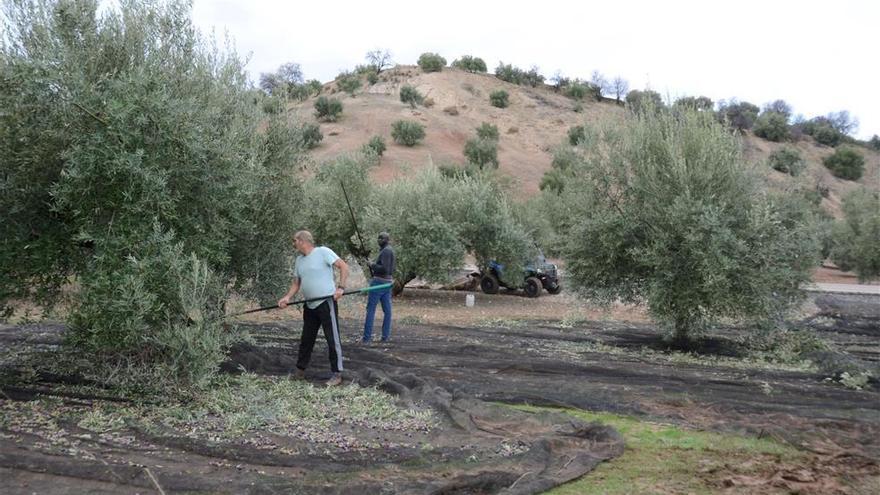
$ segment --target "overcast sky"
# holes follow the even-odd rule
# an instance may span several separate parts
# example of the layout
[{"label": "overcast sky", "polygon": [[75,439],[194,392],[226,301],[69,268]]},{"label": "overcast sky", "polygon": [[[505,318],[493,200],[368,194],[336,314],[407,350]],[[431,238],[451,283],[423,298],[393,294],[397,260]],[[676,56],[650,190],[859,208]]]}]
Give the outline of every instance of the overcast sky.
[{"label": "overcast sky", "polygon": [[396,63],[414,64],[421,53],[431,51],[443,55],[450,62],[465,53],[484,58],[491,72],[500,60],[526,69],[535,64],[548,79],[559,69],[566,76],[588,78],[594,69],[609,77],[622,76],[630,82],[630,89],[652,88],[665,96],[704,95],[716,101],[733,97],[759,105],[782,98],[807,118],[845,109],[861,121],[856,135],[863,139],[880,133],[880,108],[878,67],[880,2],[872,0],[805,1],[739,0],[734,2],[690,1],[546,2],[482,1],[373,1],[193,0],[194,22],[204,31],[231,35],[239,54],[250,57],[247,67],[254,79],[288,61],[300,63],[306,76],[326,82],[342,71],[363,63],[366,51],[377,48],[389,49]]}]

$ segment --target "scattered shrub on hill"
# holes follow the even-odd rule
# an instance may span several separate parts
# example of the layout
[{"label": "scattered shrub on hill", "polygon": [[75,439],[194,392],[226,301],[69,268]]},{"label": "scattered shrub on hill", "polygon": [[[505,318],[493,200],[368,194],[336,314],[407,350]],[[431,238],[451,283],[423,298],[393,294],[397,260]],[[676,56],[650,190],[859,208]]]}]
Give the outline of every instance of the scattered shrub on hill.
[{"label": "scattered shrub on hill", "polygon": [[497,156],[497,140],[492,139],[472,138],[467,141],[464,148],[464,154],[470,164],[472,164],[482,169],[491,165],[492,168],[497,168],[499,164]]},{"label": "scattered shrub on hill", "polygon": [[304,123],[301,128],[301,133],[304,147],[308,149],[313,149],[318,146],[323,139],[323,135],[318,124],[312,123]]},{"label": "scattered shrub on hill", "polygon": [[414,121],[398,120],[392,124],[392,138],[399,144],[412,147],[425,138],[424,126]]},{"label": "scattered shrub on hill", "polygon": [[435,102],[433,99],[434,98],[425,98],[422,103],[426,108],[430,108],[434,106]]},{"label": "scattered shrub on hill", "polygon": [[487,73],[487,67],[485,61],[478,57],[474,57],[470,55],[464,55],[459,59],[453,61],[452,66],[453,67],[473,73]]},{"label": "scattered shrub on hill", "polygon": [[413,108],[422,103],[424,98],[418,91],[416,88],[410,85],[404,85],[400,88],[399,97],[401,102],[407,103]]},{"label": "scattered shrub on hill", "polygon": [[831,259],[842,269],[855,271],[860,281],[865,282],[880,277],[880,250],[877,245],[880,241],[880,193],[862,187],[852,192],[844,198],[843,205],[844,219],[835,223],[833,229],[834,235],[831,250]]},{"label": "scattered shrub on hill", "polygon": [[386,148],[386,144],[384,139],[382,136],[376,135],[371,138],[364,146],[364,150],[369,150],[378,156],[382,156]]},{"label": "scattered shrub on hill", "polygon": [[587,97],[590,97],[596,99],[600,98],[598,90],[594,86],[589,83],[578,80],[576,80],[569,84],[565,90],[565,95],[576,100],[582,100]]},{"label": "scattered shrub on hill", "polygon": [[879,151],[880,151],[880,137],[876,134],[872,136],[872,137],[868,142],[868,146],[873,149]]},{"label": "scattered shrub on hill", "polygon": [[551,84],[554,89],[557,93],[560,92],[571,84],[571,79],[562,75],[561,71],[557,71],[550,79]]},{"label": "scattered shrub on hill", "polygon": [[374,72],[370,72],[367,76],[367,80],[370,85],[374,85],[379,82],[379,78],[378,73]]},{"label": "scattered shrub on hill", "polygon": [[651,314],[671,329],[676,342],[686,345],[693,334],[717,318],[771,319],[802,298],[801,284],[807,282],[819,256],[810,209],[800,194],[767,192],[743,162],[739,140],[715,120],[711,113],[690,111],[629,114],[622,123],[588,134],[597,138],[597,145],[579,148],[582,154],[560,195],[553,195],[551,220],[560,239],[564,240],[562,251],[570,284],[584,296],[600,301],[645,301]]},{"label": "scattered shrub on hill", "polygon": [[532,87],[536,87],[544,83],[544,77],[539,72],[538,68],[534,66],[528,71],[523,70],[508,64],[501,62],[495,70],[496,77],[504,81],[519,85],[527,85]]},{"label": "scattered shrub on hill", "polygon": [[836,149],[834,153],[824,158],[823,163],[831,172],[834,176],[842,179],[855,181],[861,178],[863,174],[865,161],[863,155],[853,147],[849,146],[841,146]]},{"label": "scattered shrub on hill", "polygon": [[584,109],[584,105],[580,102],[576,102],[572,108],[572,110],[576,113],[582,113]]},{"label": "scattered shrub on hill", "polygon": [[360,77],[356,72],[342,72],[337,76],[336,81],[340,90],[349,93],[350,96],[354,96],[356,91],[361,88],[362,84]]},{"label": "scattered shrub on hill", "polygon": [[321,82],[315,79],[313,79],[306,82],[305,85],[310,91],[310,96],[317,96],[322,92],[323,86]]},{"label": "scattered shrub on hill", "polygon": [[584,125],[580,125],[570,127],[567,134],[569,143],[573,146],[577,146],[581,142],[586,139],[586,130]]},{"label": "scattered shrub on hill", "polygon": [[783,114],[773,111],[764,111],[757,119],[753,127],[753,131],[756,136],[775,142],[779,142],[790,139],[790,134],[787,117]]},{"label": "scattered shrub on hill", "polygon": [[480,139],[484,139],[498,141],[499,139],[499,131],[496,125],[485,122],[483,122],[480,126],[476,128],[477,135]]},{"label": "scattered shrub on hill", "polygon": [[491,105],[500,108],[506,108],[509,104],[509,94],[504,90],[494,90],[490,95],[490,101]]},{"label": "scattered shrub on hill", "polygon": [[776,113],[781,115],[786,119],[786,123],[792,116],[792,107],[788,103],[783,100],[779,99],[765,105],[763,112],[769,112]]},{"label": "scattered shrub on hill", "polygon": [[[374,68],[373,72],[378,75],[384,70],[393,66],[392,55],[389,49],[376,49],[367,52],[365,58],[369,64]],[[373,81],[371,84],[375,84]]]},{"label": "scattered shrub on hill", "polygon": [[774,170],[794,176],[799,175],[801,171],[805,168],[805,164],[798,150],[792,147],[786,146],[771,153],[768,159],[768,163]]},{"label": "scattered shrub on hill", "polygon": [[421,55],[418,60],[418,66],[425,72],[436,72],[440,71],[445,67],[447,62],[445,58],[436,53],[426,52]]},{"label": "scattered shrub on hill", "polygon": [[712,100],[705,96],[694,97],[692,96],[688,96],[677,99],[673,104],[673,108],[680,110],[683,109],[687,109],[699,111],[712,111],[714,108],[714,104]]},{"label": "scattered shrub on hill", "polygon": [[451,116],[455,116],[459,115],[458,107],[454,106],[448,106],[443,109],[443,112]]},{"label": "scattered shrub on hill", "polygon": [[741,131],[751,129],[759,113],[760,109],[756,105],[746,102],[738,102],[735,98],[727,102],[723,101],[719,102],[719,109],[717,114],[720,121],[724,122],[731,127]]},{"label": "scattered shrub on hill", "polygon": [[343,106],[341,101],[335,98],[329,98],[321,95],[315,102],[314,107],[316,111],[314,116],[321,121],[334,122],[338,120],[343,110]]},{"label": "scattered shrub on hill", "polygon": [[828,146],[835,147],[844,141],[845,135],[835,128],[831,121],[825,117],[816,117],[804,123],[802,127],[804,133],[813,137],[817,143]]},{"label": "scattered shrub on hill", "polygon": [[651,108],[655,111],[662,111],[665,107],[661,95],[655,91],[647,89],[643,91],[635,90],[629,92],[626,97],[626,105],[633,113],[643,113],[647,108]]},{"label": "scattered shrub on hill", "polygon": [[283,98],[276,96],[269,95],[262,98],[261,108],[264,113],[271,115],[276,115],[284,112],[285,108],[285,102]]}]

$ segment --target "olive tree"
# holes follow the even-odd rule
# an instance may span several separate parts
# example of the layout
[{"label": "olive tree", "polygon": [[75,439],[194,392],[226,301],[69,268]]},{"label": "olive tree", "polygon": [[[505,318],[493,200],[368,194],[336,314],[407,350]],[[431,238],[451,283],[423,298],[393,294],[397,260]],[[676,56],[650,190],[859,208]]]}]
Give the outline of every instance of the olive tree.
[{"label": "olive tree", "polygon": [[682,344],[707,323],[718,317],[764,318],[777,315],[801,296],[800,284],[807,281],[818,258],[810,209],[799,203],[801,197],[785,193],[774,194],[760,189],[757,175],[745,165],[737,138],[706,112],[659,113],[649,107],[627,117],[619,126],[588,130],[566,186],[554,201],[556,212],[551,218],[564,241],[562,249],[570,279],[581,293],[601,301],[646,302],[650,313],[673,331],[676,341]]},{"label": "olive tree", "polygon": [[303,136],[285,115],[266,115],[255,99],[242,64],[234,53],[223,52],[202,38],[191,23],[188,2],[128,1],[102,14],[97,1],[4,1],[0,70],[0,205],[3,215],[0,232],[0,306],[21,298],[51,307],[66,282],[74,280],[70,341],[108,360],[120,357],[141,363],[168,366],[168,374],[194,383],[209,375],[219,362],[226,334],[209,317],[222,311],[226,286],[266,300],[283,290],[285,254],[289,249],[289,220],[296,217],[302,196],[298,179],[292,173],[303,154]]},{"label": "olive tree", "polygon": [[841,269],[855,271],[860,281],[864,282],[880,277],[880,210],[880,193],[862,187],[852,192],[844,198],[843,205],[844,219],[835,223],[833,230],[831,254],[831,258]]}]

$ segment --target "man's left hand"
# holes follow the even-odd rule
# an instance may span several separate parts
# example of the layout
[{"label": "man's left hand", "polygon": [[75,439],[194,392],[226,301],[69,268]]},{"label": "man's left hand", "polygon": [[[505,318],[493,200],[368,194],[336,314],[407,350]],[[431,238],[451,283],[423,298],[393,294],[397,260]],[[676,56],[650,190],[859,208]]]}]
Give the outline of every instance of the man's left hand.
[{"label": "man's left hand", "polygon": [[343,295],[344,291],[342,288],[337,288],[334,294],[334,301],[338,301],[341,296]]}]

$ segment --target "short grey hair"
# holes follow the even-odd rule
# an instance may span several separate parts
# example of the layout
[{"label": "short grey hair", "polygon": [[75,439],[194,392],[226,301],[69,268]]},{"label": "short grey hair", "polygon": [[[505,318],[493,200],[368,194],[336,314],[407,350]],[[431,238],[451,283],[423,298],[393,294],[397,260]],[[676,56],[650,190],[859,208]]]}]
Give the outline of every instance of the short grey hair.
[{"label": "short grey hair", "polygon": [[295,233],[293,237],[294,239],[307,242],[314,245],[314,239],[312,233],[306,230],[300,230]]}]

